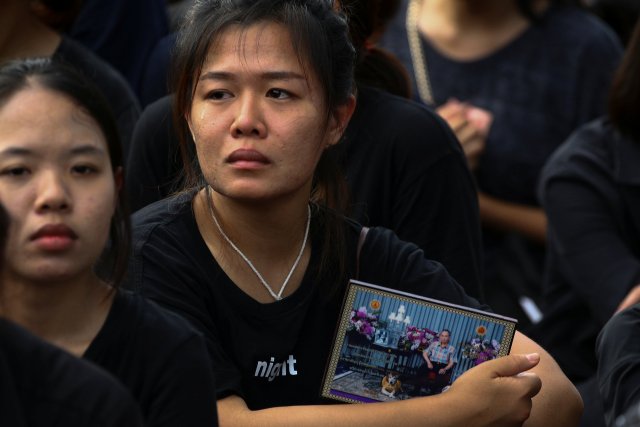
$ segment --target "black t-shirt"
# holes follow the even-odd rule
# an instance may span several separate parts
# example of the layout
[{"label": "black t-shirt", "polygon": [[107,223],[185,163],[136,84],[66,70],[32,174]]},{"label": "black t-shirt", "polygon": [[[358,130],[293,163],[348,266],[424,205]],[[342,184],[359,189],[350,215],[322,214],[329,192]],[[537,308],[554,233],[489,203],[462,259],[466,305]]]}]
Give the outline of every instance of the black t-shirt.
[{"label": "black t-shirt", "polygon": [[213,374],[207,358],[207,352],[203,337],[178,316],[162,309],[151,302],[125,291],[121,291],[116,295],[111,309],[103,326],[83,356],[110,372],[128,388],[139,403],[147,426],[212,426],[217,424]]},{"label": "black t-shirt", "polygon": [[140,115],[140,109],[137,98],[124,78],[110,65],[81,44],[67,37],[63,37],[61,42],[53,56],[53,59],[72,65],[82,73],[98,87],[110,106],[116,121],[123,149],[123,155],[126,160],[134,127]]},{"label": "black t-shirt", "polygon": [[[362,86],[359,90],[356,110],[348,126],[342,147],[345,156],[344,169],[347,176],[352,208],[348,215],[367,226],[382,226],[393,230],[404,240],[414,242],[423,249],[428,258],[441,262],[471,296],[482,299],[482,258],[479,213],[474,181],[466,165],[466,159],[455,137],[442,119],[429,108],[373,88]],[[171,97],[167,96],[148,106],[143,113],[134,131],[128,165],[126,185],[133,210],[138,209],[166,196],[177,188],[182,165],[171,117]]]},{"label": "black t-shirt", "polygon": [[[216,377],[218,398],[235,394],[243,397],[251,409],[279,406],[321,403],[320,388],[339,314],[345,287],[328,299],[325,292],[327,287],[318,271],[318,249],[321,238],[317,229],[319,212],[312,215],[311,259],[300,287],[291,295],[278,302],[262,304],[249,297],[233,283],[215,261],[199,232],[191,204],[193,193],[185,193],[177,197],[157,202],[134,214],[134,254],[130,272],[131,285],[147,297],[180,314],[193,323],[206,336]],[[402,242],[391,230],[376,227],[370,230],[361,253],[359,278],[365,281],[472,307],[480,306],[476,300],[468,296],[439,263],[425,259],[422,251],[414,244]],[[352,274],[355,270],[355,252],[361,226],[348,221],[347,230],[349,265]]]},{"label": "black t-shirt", "polygon": [[140,411],[132,396],[118,381],[101,369],[58,348],[41,340],[22,328],[4,319],[0,319],[0,425],[10,427],[138,427],[143,425]]},{"label": "black t-shirt", "polygon": [[597,344],[598,372],[598,383],[603,402],[607,425],[613,425],[614,420],[636,404],[640,404],[640,303],[614,316],[605,326],[598,337]]}]

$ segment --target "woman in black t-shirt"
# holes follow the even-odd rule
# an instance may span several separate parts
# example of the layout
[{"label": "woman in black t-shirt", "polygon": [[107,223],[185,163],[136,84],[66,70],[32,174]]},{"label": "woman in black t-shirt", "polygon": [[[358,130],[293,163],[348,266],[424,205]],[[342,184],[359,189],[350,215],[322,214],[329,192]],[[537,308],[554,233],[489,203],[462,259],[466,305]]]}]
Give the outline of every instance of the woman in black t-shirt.
[{"label": "woman in black t-shirt", "polygon": [[[528,416],[530,425],[574,425],[580,413],[579,396],[550,357],[540,347],[518,333],[512,351],[529,354],[510,356],[482,364],[461,376],[447,393],[397,402],[366,405],[319,405],[312,392],[320,389],[318,370],[322,370],[339,303],[328,304],[342,289],[353,269],[352,257],[360,228],[335,212],[340,209],[339,174],[331,168],[334,151],[354,109],[353,80],[354,51],[349,40],[346,19],[326,0],[211,0],[194,3],[182,27],[176,49],[175,113],[182,143],[189,191],[139,211],[134,218],[134,284],[146,295],[187,317],[205,333],[216,372],[222,378],[217,393],[221,425],[371,425],[520,425]],[[441,266],[426,260],[416,247],[399,241],[387,230],[371,229],[362,250],[361,278],[383,284],[405,282],[416,285],[424,278],[430,291],[448,294],[451,300],[473,304]],[[278,366],[276,375],[264,373],[266,365]],[[199,163],[195,170],[190,165],[194,149]],[[545,386],[540,393],[540,376]]]},{"label": "woman in black t-shirt", "polygon": [[[0,199],[7,209],[11,221],[0,281],[0,315],[20,325],[36,335],[78,356],[96,363],[118,378],[137,400],[148,426],[211,426],[217,423],[213,390],[213,376],[202,337],[180,318],[139,297],[117,290],[127,264],[129,241],[129,224],[121,190],[123,176],[121,154],[115,123],[104,100],[92,85],[72,70],[47,59],[31,59],[7,64],[0,69]],[[112,244],[104,251],[109,235]]]}]

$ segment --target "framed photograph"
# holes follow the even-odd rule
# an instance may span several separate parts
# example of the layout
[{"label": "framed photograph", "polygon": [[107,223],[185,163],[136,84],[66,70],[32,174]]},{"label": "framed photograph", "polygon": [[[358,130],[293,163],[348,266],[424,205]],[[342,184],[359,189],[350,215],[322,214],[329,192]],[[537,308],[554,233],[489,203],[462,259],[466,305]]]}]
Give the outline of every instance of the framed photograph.
[{"label": "framed photograph", "polygon": [[465,371],[485,361],[509,354],[515,332],[517,320],[510,318],[390,289],[358,281],[352,280],[349,285],[321,393],[323,397],[349,403],[363,403],[394,400],[442,393]]}]

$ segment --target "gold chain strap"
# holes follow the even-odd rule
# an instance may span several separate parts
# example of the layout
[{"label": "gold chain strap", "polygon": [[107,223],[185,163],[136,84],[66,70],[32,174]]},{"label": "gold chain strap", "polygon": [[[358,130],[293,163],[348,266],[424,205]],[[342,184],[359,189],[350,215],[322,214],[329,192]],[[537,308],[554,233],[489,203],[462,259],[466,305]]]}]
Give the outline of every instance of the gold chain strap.
[{"label": "gold chain strap", "polygon": [[419,31],[418,30],[418,20],[420,4],[420,0],[410,0],[407,11],[406,24],[408,39],[415,77],[416,83],[420,97],[427,105],[434,105],[434,101],[432,91],[426,59],[421,48]]}]

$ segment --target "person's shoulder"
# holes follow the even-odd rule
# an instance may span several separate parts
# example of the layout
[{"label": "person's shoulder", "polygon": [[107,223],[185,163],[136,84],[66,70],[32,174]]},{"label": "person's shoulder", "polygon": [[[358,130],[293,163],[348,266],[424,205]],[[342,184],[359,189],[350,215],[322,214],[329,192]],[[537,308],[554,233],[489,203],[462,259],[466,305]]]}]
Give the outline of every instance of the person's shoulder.
[{"label": "person's shoulder", "polygon": [[59,421],[68,420],[70,426],[77,425],[125,426],[142,425],[142,420],[139,409],[129,391],[113,377],[98,367],[87,361],[75,357],[33,335],[24,329],[4,319],[0,319],[0,354],[4,367],[10,369],[10,378],[2,374],[4,390],[9,385],[8,381],[13,381],[16,403],[22,406],[25,414],[30,421],[43,420],[48,416],[55,416]]},{"label": "person's shoulder", "polygon": [[419,153],[428,153],[431,160],[448,153],[460,151],[459,145],[445,121],[430,107],[418,102],[397,96],[376,88],[361,86],[358,93],[356,110],[347,130],[347,137],[350,143],[372,143],[391,146],[395,151],[399,151],[409,154],[411,158],[419,158],[423,162],[428,159],[422,158]]},{"label": "person's shoulder", "polygon": [[[391,129],[397,131],[401,131],[400,124],[408,124],[411,128],[424,129],[428,129],[432,127],[437,129],[445,123],[436,112],[430,107],[422,103],[395,95],[381,89],[363,85],[359,85],[358,92],[356,111],[360,110],[370,117],[367,121],[368,125],[385,129]],[[386,120],[377,120],[384,117]]]},{"label": "person's shoulder", "polygon": [[164,349],[168,353],[190,341],[203,339],[201,334],[193,328],[187,320],[177,314],[166,309],[139,294],[124,290],[120,290],[118,296],[121,306],[121,316],[131,322],[135,339],[151,344],[148,348],[153,352],[154,344],[161,344]]},{"label": "person's shoulder", "polygon": [[158,201],[146,206],[135,212],[132,216],[132,226],[135,236],[139,234],[160,228],[161,229],[171,227],[171,224],[178,222],[186,216],[192,215],[192,207],[191,203],[195,193],[194,191],[185,191]]},{"label": "person's shoulder", "polygon": [[170,94],[159,98],[148,104],[144,108],[141,115],[141,118],[146,117],[150,119],[161,119],[162,121],[166,120],[171,117],[172,111],[172,103],[174,99],[174,95]]},{"label": "person's shoulder", "polygon": [[544,182],[557,176],[561,176],[575,174],[585,170],[611,170],[613,161],[612,140],[617,133],[606,118],[602,117],[585,124],[575,130],[568,138],[550,157],[542,170],[541,181]]}]

